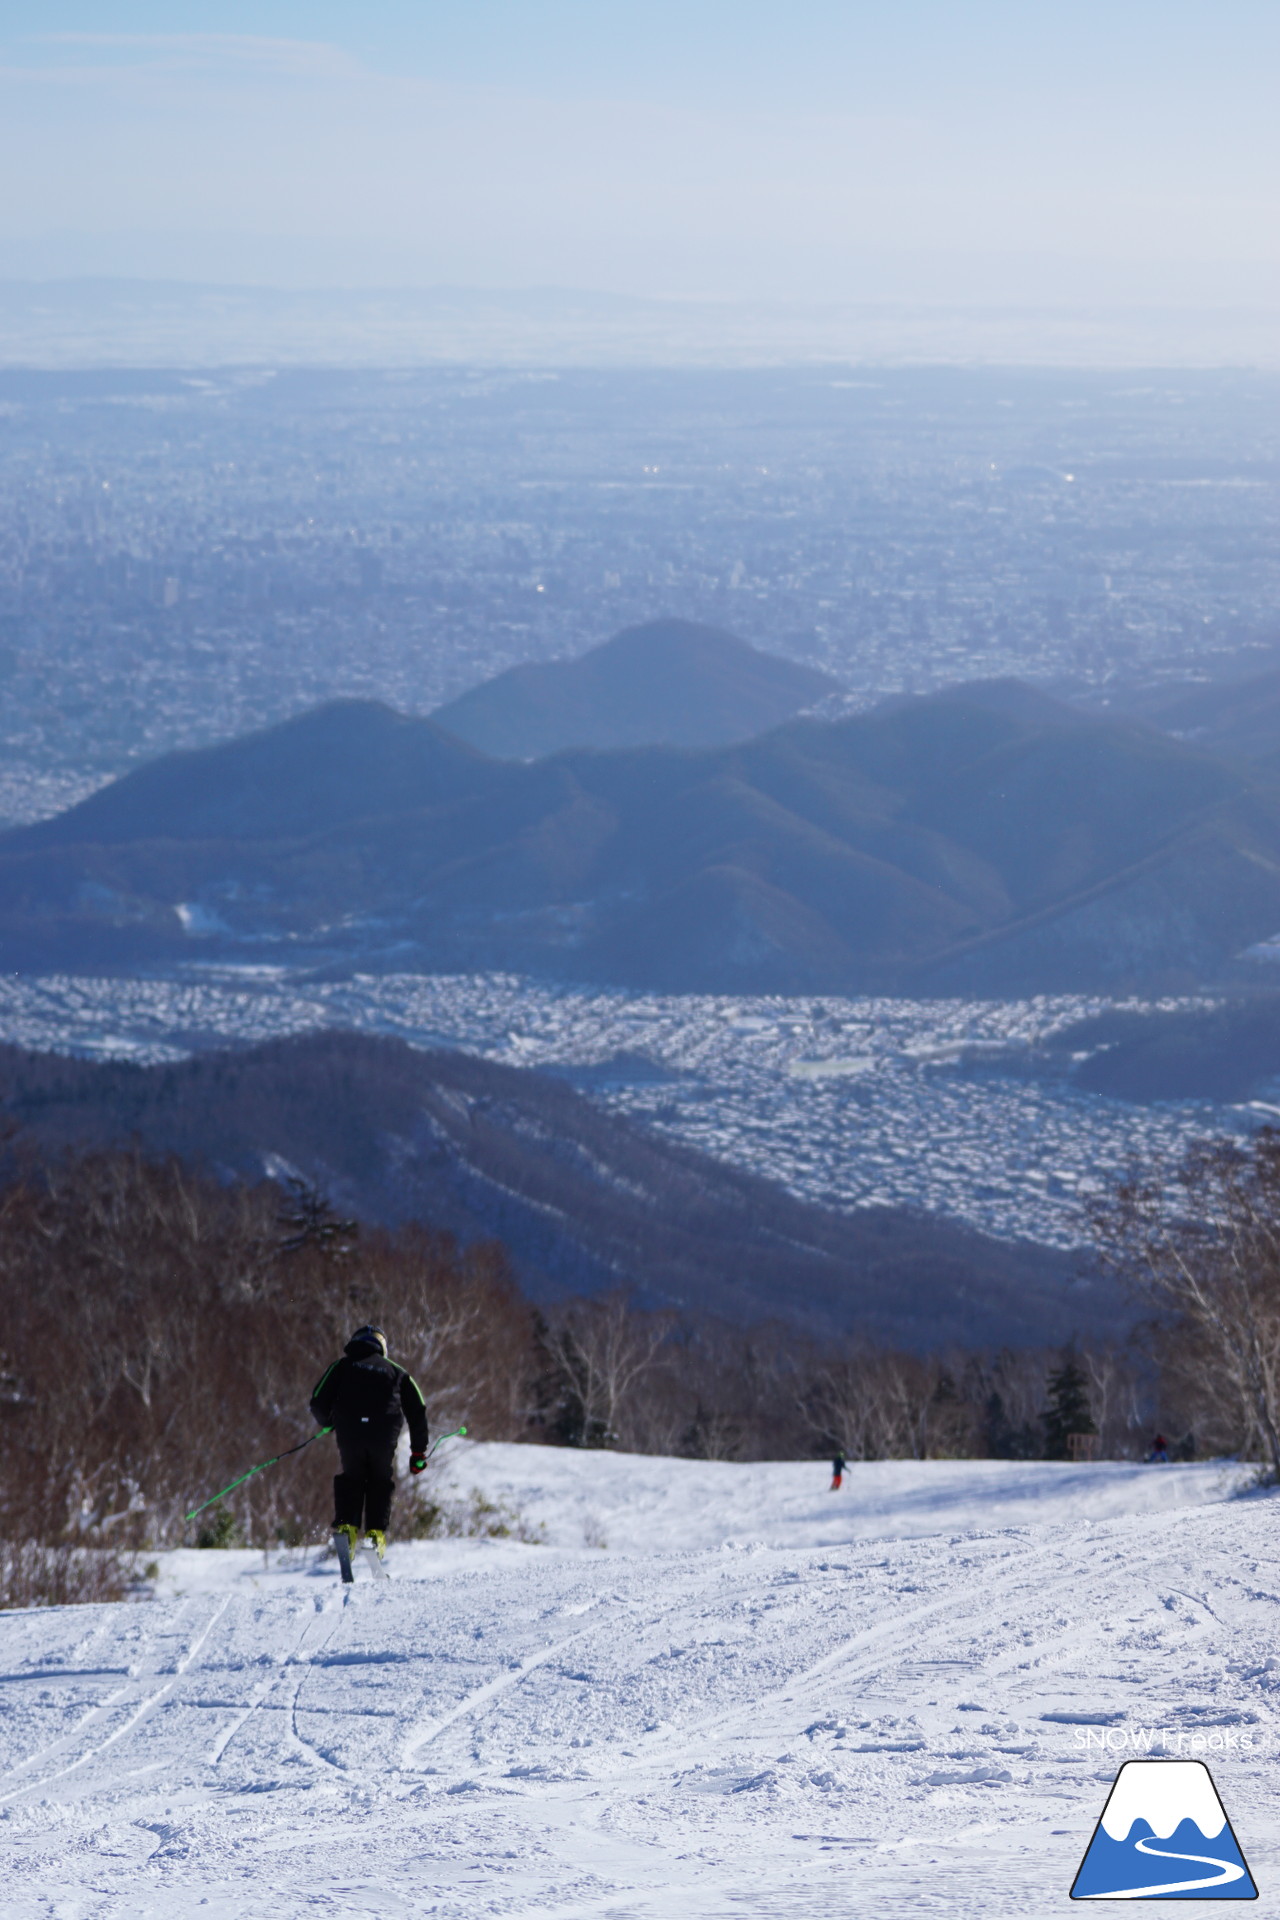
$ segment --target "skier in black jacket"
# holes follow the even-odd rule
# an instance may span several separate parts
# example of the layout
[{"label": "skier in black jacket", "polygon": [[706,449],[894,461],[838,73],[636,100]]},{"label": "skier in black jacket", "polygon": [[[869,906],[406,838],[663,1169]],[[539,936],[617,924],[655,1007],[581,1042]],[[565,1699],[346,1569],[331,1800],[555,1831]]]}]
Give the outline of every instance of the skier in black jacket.
[{"label": "skier in black jacket", "polygon": [[353,1548],[363,1528],[381,1558],[394,1490],[394,1455],[402,1426],[407,1419],[411,1446],[410,1472],[417,1475],[426,1465],[428,1426],[423,1393],[408,1372],[387,1358],[387,1340],[381,1329],[363,1325],[347,1343],[343,1354],[325,1373],[311,1396],[310,1410],[319,1424],[334,1428],[342,1469],[335,1477],[335,1534],[344,1534]]}]

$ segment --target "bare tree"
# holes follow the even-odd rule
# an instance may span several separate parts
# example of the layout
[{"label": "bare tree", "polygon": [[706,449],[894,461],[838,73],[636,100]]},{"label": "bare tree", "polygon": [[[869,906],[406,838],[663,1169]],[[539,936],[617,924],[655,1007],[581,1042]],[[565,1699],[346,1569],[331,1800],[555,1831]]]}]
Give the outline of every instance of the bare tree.
[{"label": "bare tree", "polygon": [[[463,1421],[480,1437],[511,1439],[527,1434],[530,1385],[537,1363],[532,1312],[516,1290],[500,1248],[483,1245],[459,1250],[449,1237],[421,1226],[350,1234],[304,1233],[291,1248],[280,1248],[278,1188],[217,1183],[171,1159],[151,1161],[135,1151],[85,1154],[30,1171],[0,1191],[0,1535],[67,1551],[160,1544],[182,1537],[184,1513],[204,1494],[314,1433],[307,1402],[315,1379],[361,1319],[387,1325],[399,1356],[419,1378],[436,1423]],[[323,1442],[232,1494],[224,1511],[239,1537],[257,1544],[314,1536],[324,1525],[333,1443]],[[19,1563],[52,1590],[57,1560],[36,1554]]]},{"label": "bare tree", "polygon": [[1143,1385],[1131,1355],[1109,1346],[1101,1348],[1080,1349],[1078,1357],[1085,1374],[1093,1417],[1098,1429],[1100,1457],[1117,1458],[1133,1455],[1144,1426]]},{"label": "bare tree", "polygon": [[1154,1308],[1152,1339],[1167,1368],[1181,1375],[1207,1413],[1242,1451],[1261,1451],[1280,1481],[1280,1132],[1265,1128],[1245,1145],[1227,1139],[1195,1143],[1170,1174],[1158,1169],[1133,1172],[1108,1199],[1095,1202],[1089,1210],[1093,1233],[1105,1264]]},{"label": "bare tree", "polygon": [[633,1443],[635,1402],[641,1383],[653,1373],[660,1351],[672,1332],[674,1316],[634,1312],[625,1291],[618,1290],[605,1295],[570,1303],[548,1324],[545,1337],[548,1354],[560,1372],[578,1427],[577,1444],[591,1446],[629,1445]]},{"label": "bare tree", "polygon": [[[927,1458],[936,1442],[940,1408],[950,1413],[954,1390],[942,1395],[943,1382],[950,1379],[938,1363],[860,1345],[816,1367],[805,1383],[804,1404],[811,1431],[822,1444],[840,1448],[850,1459]],[[954,1451],[953,1420],[946,1419],[948,1451]]]}]

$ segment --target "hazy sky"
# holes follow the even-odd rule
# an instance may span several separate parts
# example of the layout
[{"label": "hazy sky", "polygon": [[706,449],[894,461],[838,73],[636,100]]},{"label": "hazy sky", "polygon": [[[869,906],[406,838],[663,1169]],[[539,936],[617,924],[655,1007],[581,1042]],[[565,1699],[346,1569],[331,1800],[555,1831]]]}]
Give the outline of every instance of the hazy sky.
[{"label": "hazy sky", "polygon": [[100,273],[299,285],[575,286],[622,292],[779,299],[1280,304],[1280,0],[635,0],[222,0],[216,5],[0,0],[0,277]]}]

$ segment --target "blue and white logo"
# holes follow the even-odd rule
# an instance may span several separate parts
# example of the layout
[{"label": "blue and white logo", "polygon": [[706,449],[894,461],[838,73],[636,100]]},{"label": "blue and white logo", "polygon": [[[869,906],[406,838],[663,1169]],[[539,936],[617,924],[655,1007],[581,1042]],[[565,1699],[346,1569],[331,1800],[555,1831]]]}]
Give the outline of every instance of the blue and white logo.
[{"label": "blue and white logo", "polygon": [[1259,1895],[1206,1765],[1195,1760],[1133,1760],[1122,1765],[1070,1892],[1073,1899],[1212,1898],[1256,1899]]}]

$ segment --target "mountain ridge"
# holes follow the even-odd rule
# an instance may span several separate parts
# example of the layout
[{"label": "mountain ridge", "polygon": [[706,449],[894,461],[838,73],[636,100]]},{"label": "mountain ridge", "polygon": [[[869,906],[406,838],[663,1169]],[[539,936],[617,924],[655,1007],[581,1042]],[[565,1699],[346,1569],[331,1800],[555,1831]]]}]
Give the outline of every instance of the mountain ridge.
[{"label": "mountain ridge", "polygon": [[351,818],[405,811],[468,791],[483,791],[500,777],[483,756],[427,718],[402,715],[381,702],[347,699],[327,702],[276,725],[206,747],[173,751],[131,770],[62,813],[22,829],[24,846],[56,846],[77,840],[112,845],[141,837],[138,829],[162,819],[165,839],[275,838],[313,834]]},{"label": "mountain ridge", "polygon": [[227,744],[142,767],[53,820],[0,837],[0,960],[13,967],[122,965],[244,951],[285,962],[521,972],[665,991],[760,992],[1183,990],[1213,978],[1245,947],[1280,928],[1280,794],[1247,769],[1136,723],[1081,713],[1017,682],[977,682],[833,722],[801,717],[734,746],[574,749],[522,764],[484,756],[435,725],[362,702],[337,703]]}]

